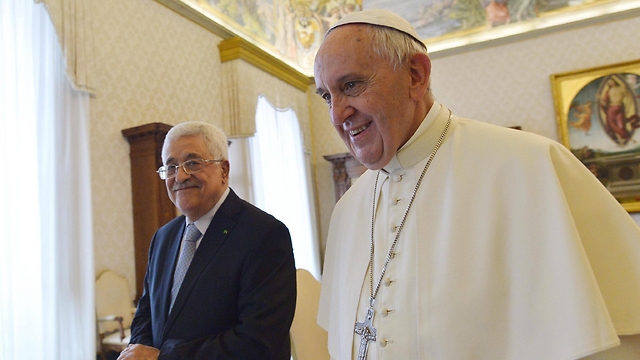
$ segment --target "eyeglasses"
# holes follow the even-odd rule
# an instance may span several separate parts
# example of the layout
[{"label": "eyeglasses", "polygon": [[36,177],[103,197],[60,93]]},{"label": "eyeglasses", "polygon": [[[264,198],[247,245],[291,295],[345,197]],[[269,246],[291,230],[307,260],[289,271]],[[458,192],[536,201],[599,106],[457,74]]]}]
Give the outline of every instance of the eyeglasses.
[{"label": "eyeglasses", "polygon": [[197,172],[201,171],[207,163],[214,162],[223,162],[223,159],[208,160],[200,159],[190,159],[179,165],[171,164],[162,166],[158,168],[157,172],[162,180],[170,179],[176,176],[178,172],[179,167],[183,168],[184,172],[190,175]]}]

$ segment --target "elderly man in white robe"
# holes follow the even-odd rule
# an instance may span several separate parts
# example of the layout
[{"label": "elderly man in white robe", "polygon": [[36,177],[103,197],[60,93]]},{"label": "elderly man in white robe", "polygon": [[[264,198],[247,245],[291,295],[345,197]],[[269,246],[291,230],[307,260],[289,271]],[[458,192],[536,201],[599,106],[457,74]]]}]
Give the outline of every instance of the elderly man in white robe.
[{"label": "elderly man in white robe", "polygon": [[333,359],[547,360],[582,359],[640,359],[640,325],[640,228],[603,185],[561,144],[540,136],[459,117],[434,99],[430,89],[431,64],[427,50],[410,24],[395,14],[379,9],[348,14],[329,30],[317,54],[314,67],[317,92],[328,103],[332,123],[352,154],[368,168],[336,205],[330,224],[323,276],[318,323],[329,332],[328,348]]}]

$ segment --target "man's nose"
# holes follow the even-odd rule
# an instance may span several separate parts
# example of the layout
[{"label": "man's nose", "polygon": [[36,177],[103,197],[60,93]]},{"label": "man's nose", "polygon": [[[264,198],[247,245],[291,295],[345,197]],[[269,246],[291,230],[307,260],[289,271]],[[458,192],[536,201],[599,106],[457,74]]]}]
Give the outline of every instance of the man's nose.
[{"label": "man's nose", "polygon": [[191,177],[191,175],[185,171],[184,166],[179,166],[177,170],[177,172],[175,178],[177,182],[182,183]]},{"label": "man's nose", "polygon": [[332,105],[330,109],[330,114],[331,120],[334,126],[341,126],[355,111],[350,102],[348,98],[344,97],[338,97],[333,100]]}]

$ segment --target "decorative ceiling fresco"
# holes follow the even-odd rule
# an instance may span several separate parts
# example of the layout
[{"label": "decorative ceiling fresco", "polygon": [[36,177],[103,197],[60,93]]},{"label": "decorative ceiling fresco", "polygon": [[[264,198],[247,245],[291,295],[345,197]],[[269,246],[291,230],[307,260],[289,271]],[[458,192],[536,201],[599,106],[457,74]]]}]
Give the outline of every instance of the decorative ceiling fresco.
[{"label": "decorative ceiling fresco", "polygon": [[421,37],[425,39],[434,39],[445,36],[454,36],[471,32],[477,32],[509,24],[518,23],[548,16],[563,11],[574,11],[590,4],[611,3],[611,0],[408,0],[400,1],[378,0],[367,0],[366,4],[367,8],[382,8],[396,12],[412,23]]},{"label": "decorative ceiling fresco", "polygon": [[274,47],[285,58],[295,60],[296,64],[307,71],[312,68],[315,53],[319,46],[325,32],[342,17],[349,12],[362,10],[362,0],[217,0],[196,0],[204,10],[211,13],[218,12],[231,19],[253,37]]},{"label": "decorative ceiling fresco", "polygon": [[511,36],[542,29],[623,12],[640,8],[640,0],[181,0],[180,0],[157,0],[179,12],[194,11],[259,47],[305,75],[312,76],[314,56],[326,31],[342,17],[349,12],[375,8],[391,10],[411,22],[432,53],[439,51]]}]

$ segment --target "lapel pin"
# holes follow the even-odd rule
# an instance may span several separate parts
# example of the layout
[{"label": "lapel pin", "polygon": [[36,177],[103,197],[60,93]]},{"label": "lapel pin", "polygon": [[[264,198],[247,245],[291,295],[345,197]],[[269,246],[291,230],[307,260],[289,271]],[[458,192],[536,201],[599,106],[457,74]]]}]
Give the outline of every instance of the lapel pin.
[{"label": "lapel pin", "polygon": [[225,228],[225,230],[223,230],[223,234],[228,234],[228,232]]}]

